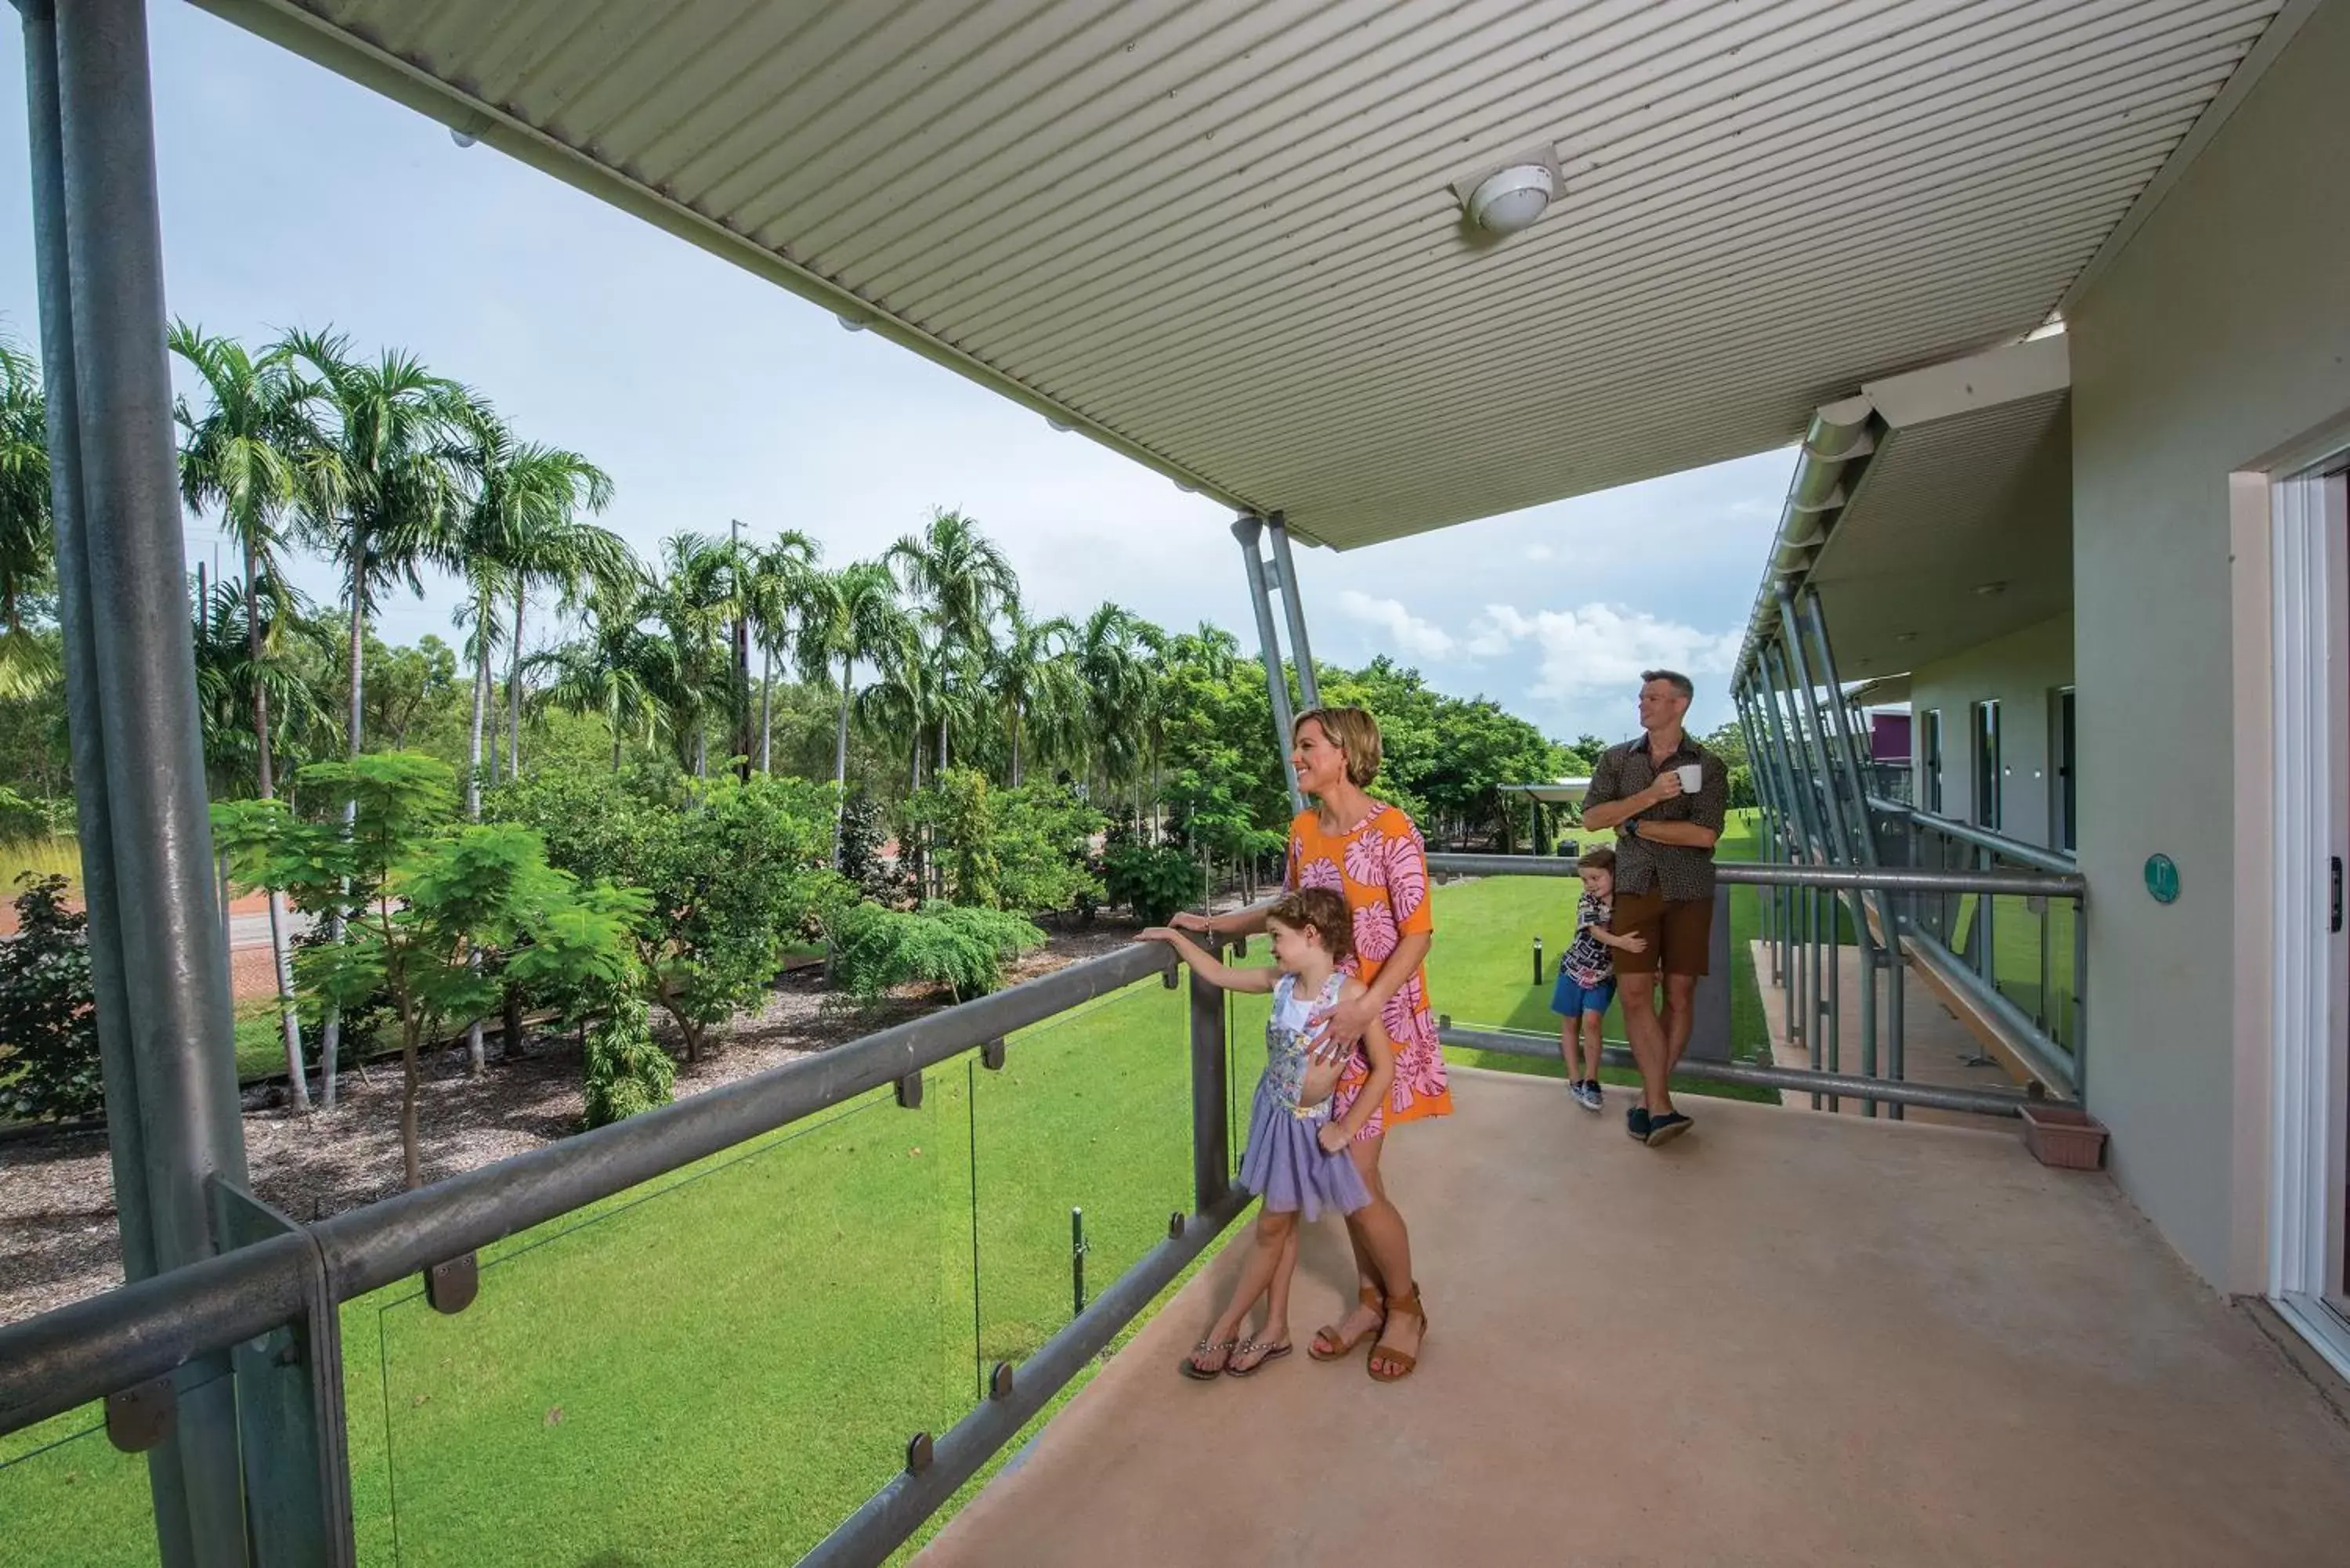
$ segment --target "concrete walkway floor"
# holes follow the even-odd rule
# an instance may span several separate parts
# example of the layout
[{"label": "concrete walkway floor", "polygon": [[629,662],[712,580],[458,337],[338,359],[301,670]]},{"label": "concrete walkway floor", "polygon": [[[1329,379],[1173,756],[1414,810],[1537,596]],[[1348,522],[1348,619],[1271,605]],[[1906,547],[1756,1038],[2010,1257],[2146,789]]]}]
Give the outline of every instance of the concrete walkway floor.
[{"label": "concrete walkway floor", "polygon": [[1025,1460],[979,1496],[919,1559],[923,1567],[1093,1565],[1794,1564],[2304,1565],[2350,1563],[2350,1425],[2253,1322],[2198,1282],[2105,1177],[2043,1169],[2008,1132],[1832,1117],[1724,1101],[1693,1101],[1697,1130],[1657,1151],[1625,1137],[1617,1093],[1604,1119],[1575,1109],[1555,1082],[1456,1070],[1454,1117],[1399,1130],[1388,1152],[1388,1184],[1412,1223],[1432,1330],[1419,1373],[1393,1388],[1369,1383],[1360,1358],[1316,1366],[1303,1355],[1307,1335],[1353,1293],[1337,1224],[1311,1228],[1290,1326],[1300,1352],[1247,1381],[1187,1382],[1174,1366],[1221,1301],[1237,1246],[1193,1282],[1047,1427]]}]

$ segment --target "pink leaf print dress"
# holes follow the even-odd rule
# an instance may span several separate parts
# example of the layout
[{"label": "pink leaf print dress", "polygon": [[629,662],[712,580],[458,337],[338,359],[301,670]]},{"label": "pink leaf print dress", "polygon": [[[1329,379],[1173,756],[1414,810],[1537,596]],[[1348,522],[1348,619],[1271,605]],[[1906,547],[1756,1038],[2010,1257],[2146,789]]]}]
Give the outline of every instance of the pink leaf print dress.
[{"label": "pink leaf print dress", "polygon": [[[1351,910],[1357,954],[1350,967],[1367,984],[1408,934],[1433,934],[1424,842],[1407,814],[1391,805],[1377,805],[1364,819],[1341,834],[1326,832],[1315,810],[1302,812],[1293,823],[1285,881],[1290,888],[1322,887],[1340,891]],[[1387,1103],[1373,1113],[1357,1138],[1378,1137],[1388,1125],[1450,1114],[1452,1106],[1422,969],[1399,988],[1381,1015],[1396,1050],[1396,1075]],[[1344,1116],[1368,1075],[1368,1061],[1359,1052],[1343,1076],[1333,1103],[1333,1115]]]}]

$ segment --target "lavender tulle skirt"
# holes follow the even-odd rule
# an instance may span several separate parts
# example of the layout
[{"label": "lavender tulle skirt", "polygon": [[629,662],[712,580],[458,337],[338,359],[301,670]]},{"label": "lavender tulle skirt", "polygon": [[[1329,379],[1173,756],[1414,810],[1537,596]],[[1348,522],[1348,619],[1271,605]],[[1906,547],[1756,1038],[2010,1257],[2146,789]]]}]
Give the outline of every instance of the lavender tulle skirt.
[{"label": "lavender tulle skirt", "polygon": [[1239,1185],[1261,1197],[1267,1210],[1302,1211],[1308,1221],[1318,1220],[1325,1207],[1345,1215],[1367,1206],[1371,1196],[1346,1150],[1332,1154],[1322,1149],[1316,1137],[1323,1121],[1297,1117],[1263,1077],[1254,1094],[1245,1150],[1239,1171]]}]

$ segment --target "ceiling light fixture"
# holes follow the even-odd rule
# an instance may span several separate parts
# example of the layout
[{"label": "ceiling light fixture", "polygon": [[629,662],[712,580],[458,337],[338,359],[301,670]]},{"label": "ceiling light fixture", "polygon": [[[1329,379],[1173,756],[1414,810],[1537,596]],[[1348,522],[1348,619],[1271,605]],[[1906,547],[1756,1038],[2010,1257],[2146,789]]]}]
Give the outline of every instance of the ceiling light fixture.
[{"label": "ceiling light fixture", "polygon": [[2008,585],[2005,580],[1996,580],[1977,585],[1972,590],[1974,596],[1986,597],[1994,597],[2003,592]]},{"label": "ceiling light fixture", "polygon": [[1471,223],[1490,233],[1505,235],[1524,230],[1540,218],[1557,192],[1552,169],[1543,164],[1524,163],[1506,167],[1479,182],[1465,203]]},{"label": "ceiling light fixture", "polygon": [[866,322],[844,314],[836,316],[837,321],[842,328],[852,333],[861,332],[866,329]]}]

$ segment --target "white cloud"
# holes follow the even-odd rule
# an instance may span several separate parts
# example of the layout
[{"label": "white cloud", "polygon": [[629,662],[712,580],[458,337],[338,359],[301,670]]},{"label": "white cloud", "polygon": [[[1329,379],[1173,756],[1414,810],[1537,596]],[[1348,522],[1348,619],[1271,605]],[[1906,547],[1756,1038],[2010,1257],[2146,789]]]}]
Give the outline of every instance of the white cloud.
[{"label": "white cloud", "polygon": [[1414,615],[1399,601],[1390,598],[1378,598],[1352,588],[1342,590],[1338,596],[1339,607],[1348,617],[1384,629],[1399,652],[1424,658],[1443,658],[1454,650],[1455,639],[1441,628]]},{"label": "white cloud", "polygon": [[1474,651],[1499,651],[1502,646],[1521,641],[1533,643],[1540,659],[1535,695],[1570,700],[1607,689],[1623,692],[1627,701],[1642,670],[1659,667],[1678,670],[1694,677],[1728,673],[1741,641],[1737,629],[1716,634],[1620,606],[1593,603],[1571,609],[1523,612],[1510,605],[1489,605],[1470,646]]},{"label": "white cloud", "polygon": [[1536,563],[1551,561],[1554,557],[1554,552],[1551,546],[1546,544],[1537,542],[1528,546],[1526,553],[1527,559]]}]

